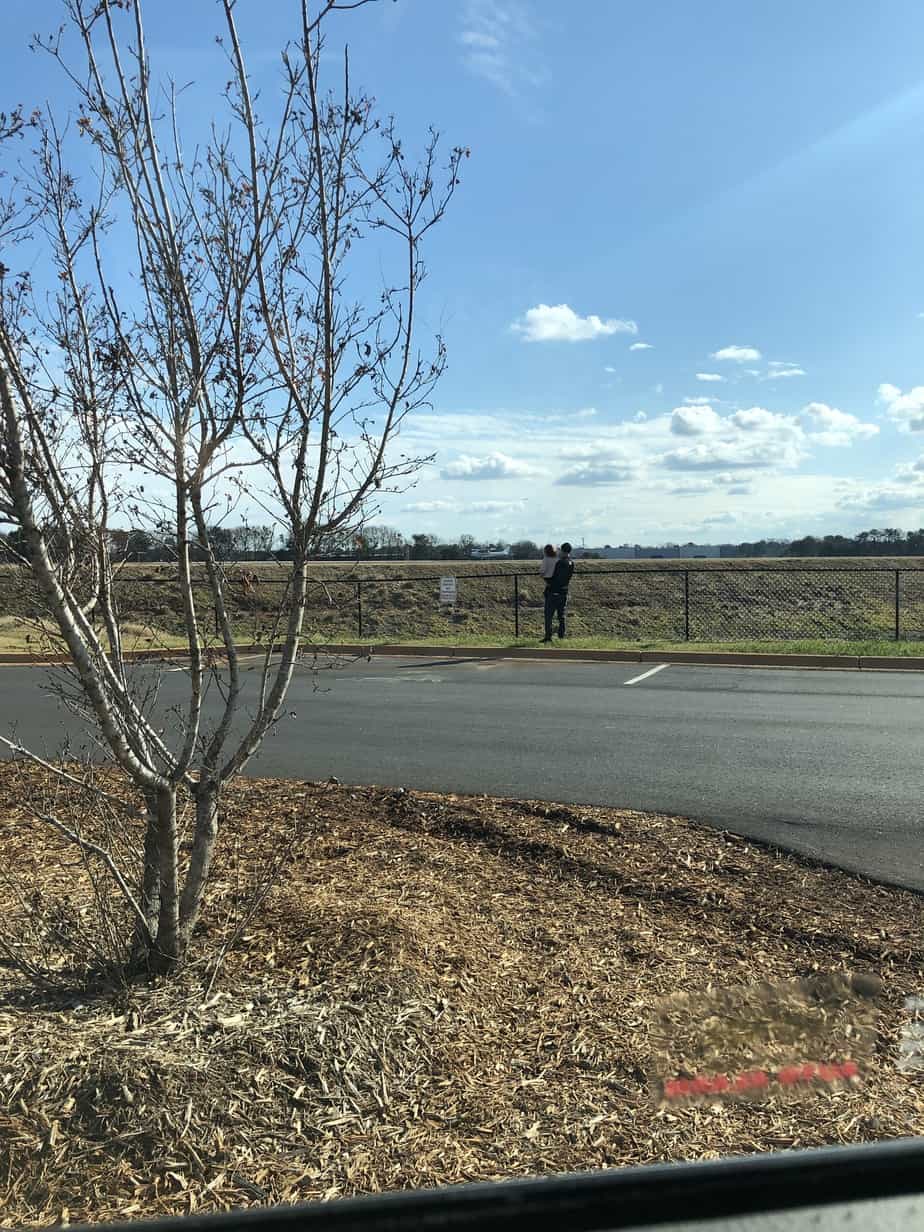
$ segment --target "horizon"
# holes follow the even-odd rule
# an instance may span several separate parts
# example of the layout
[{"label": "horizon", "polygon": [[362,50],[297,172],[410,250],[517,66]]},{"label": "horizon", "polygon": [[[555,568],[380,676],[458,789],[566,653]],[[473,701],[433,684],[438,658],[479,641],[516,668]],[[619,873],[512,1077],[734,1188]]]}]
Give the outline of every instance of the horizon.
[{"label": "horizon", "polygon": [[[924,526],[906,532],[894,527],[868,528],[850,536],[835,531],[824,536],[805,535],[757,539],[715,539],[710,542],[685,538],[667,539],[655,542],[586,543],[584,535],[579,544],[575,535],[574,552],[593,552],[605,550],[664,550],[682,548],[712,548],[735,549],[765,546],[791,547],[812,542],[821,544],[832,541],[840,541],[857,547],[868,544],[897,545],[918,539],[924,552]],[[493,539],[478,540],[465,532],[451,532],[441,537],[419,531],[406,534],[382,523],[368,525],[359,537],[348,531],[335,536],[344,545],[353,544],[357,555],[367,552],[380,555],[383,547],[398,550],[413,548],[415,540],[429,540],[434,548],[459,547],[471,552],[516,548],[528,544],[539,554],[542,550],[542,544],[525,536],[499,536]],[[242,531],[255,532],[273,530],[264,549],[230,546],[231,559],[238,555],[276,554],[286,549],[284,544],[277,547],[275,529],[271,524],[223,523],[212,527],[213,532],[220,530],[229,535]],[[144,535],[154,547],[172,542],[170,531],[162,529],[160,534],[140,526],[110,527],[110,537]],[[394,537],[392,544],[377,545],[357,542],[358,538],[373,532]],[[0,533],[0,546],[16,538],[16,533]],[[338,554],[349,554],[350,547],[331,548]],[[129,554],[150,550],[134,547]],[[128,552],[127,541],[121,549]]]}]

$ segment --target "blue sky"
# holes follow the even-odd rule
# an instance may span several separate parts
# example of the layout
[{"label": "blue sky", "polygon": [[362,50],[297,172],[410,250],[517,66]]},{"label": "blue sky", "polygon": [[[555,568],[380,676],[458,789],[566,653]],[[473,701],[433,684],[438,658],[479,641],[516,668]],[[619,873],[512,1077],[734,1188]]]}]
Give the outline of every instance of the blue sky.
[{"label": "blue sky", "polygon": [[[386,0],[336,20],[328,47],[349,41],[354,75],[396,119],[410,145],[432,124],[472,151],[460,192],[429,247],[423,327],[446,335],[450,363],[431,410],[407,426],[407,442],[439,455],[412,493],[386,499],[381,519],[407,531],[601,542],[737,539],[924,523],[924,285],[924,79],[921,66],[924,8],[914,0],[780,0],[742,5],[739,0],[656,0],[644,5],[615,0]],[[203,110],[222,73],[212,42],[219,16],[213,0],[159,0],[146,6],[153,66],[196,81]],[[0,66],[5,102],[66,104],[66,92],[52,64],[23,50],[29,32],[58,24],[58,0],[6,0]],[[239,0],[239,17],[256,76],[271,99],[275,53],[292,28],[295,0]]]}]

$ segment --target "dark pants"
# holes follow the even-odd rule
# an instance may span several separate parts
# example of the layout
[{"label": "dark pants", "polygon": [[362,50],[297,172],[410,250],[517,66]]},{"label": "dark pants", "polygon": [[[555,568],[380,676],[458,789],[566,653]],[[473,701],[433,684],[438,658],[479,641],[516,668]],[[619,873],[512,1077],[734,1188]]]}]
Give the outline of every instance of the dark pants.
[{"label": "dark pants", "polygon": [[566,634],[565,615],[568,595],[568,591],[554,592],[547,590],[545,594],[544,610],[545,622],[545,639],[551,639],[553,618],[557,616],[559,638],[564,638]]}]

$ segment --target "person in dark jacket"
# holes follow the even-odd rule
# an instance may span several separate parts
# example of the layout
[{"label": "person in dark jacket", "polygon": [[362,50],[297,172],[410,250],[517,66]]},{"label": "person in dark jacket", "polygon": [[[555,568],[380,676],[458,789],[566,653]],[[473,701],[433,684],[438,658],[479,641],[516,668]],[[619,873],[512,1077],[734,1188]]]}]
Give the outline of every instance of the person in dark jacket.
[{"label": "person in dark jacket", "polygon": [[559,639],[566,638],[566,625],[565,616],[569,585],[574,572],[574,565],[570,555],[572,549],[570,543],[562,543],[554,571],[546,585],[544,611],[545,621],[545,632],[544,643],[551,643],[553,617],[557,617]]}]

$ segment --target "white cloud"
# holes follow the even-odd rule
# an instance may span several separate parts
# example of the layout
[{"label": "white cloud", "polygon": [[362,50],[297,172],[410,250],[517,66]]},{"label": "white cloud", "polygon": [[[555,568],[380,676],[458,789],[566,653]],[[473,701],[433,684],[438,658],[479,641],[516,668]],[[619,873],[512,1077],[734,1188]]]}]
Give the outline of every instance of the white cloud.
[{"label": "white cloud", "polygon": [[855,441],[869,439],[877,435],[879,431],[878,425],[862,422],[855,416],[825,404],[813,402],[807,405],[803,412],[808,422],[808,428],[811,438],[823,446],[838,447],[849,446]]},{"label": "white cloud", "polygon": [[719,472],[712,475],[701,475],[677,480],[673,479],[666,481],[665,490],[672,495],[689,496],[711,494],[738,495],[750,494],[752,490],[751,484],[741,478],[740,473],[730,472]]},{"label": "white cloud", "polygon": [[[644,411],[604,412],[584,417],[579,409],[432,411],[409,417],[401,441],[406,452],[426,454],[439,447],[439,463],[423,472],[414,494],[383,498],[381,519],[407,533],[422,527],[450,537],[467,528],[508,539],[547,537],[549,525],[583,526],[590,542],[591,529],[604,542],[702,538],[696,519],[732,510],[739,517],[734,534],[750,539],[772,534],[825,533],[857,524],[881,524],[874,515],[875,505],[908,508],[894,518],[909,526],[924,508],[924,462],[915,462],[924,449],[911,450],[907,463],[888,473],[865,467],[866,480],[841,480],[804,464],[813,452],[824,459],[825,442],[877,440],[856,416],[848,417],[831,404],[798,402],[789,411],[745,404],[740,408],[699,395],[684,405],[655,400]],[[449,471],[455,482],[440,479],[440,468]],[[855,506],[852,513],[836,504],[842,499]],[[407,501],[417,502],[409,513],[401,509]]]},{"label": "white cloud", "polygon": [[671,414],[670,429],[673,434],[687,436],[703,435],[721,430],[724,421],[711,407],[705,404],[695,404],[691,406],[676,408]]},{"label": "white cloud", "polygon": [[464,454],[444,467],[440,473],[444,480],[480,480],[526,478],[533,477],[539,474],[536,468],[524,461],[513,458],[500,452],[494,452],[484,457],[476,457]]},{"label": "white cloud", "polygon": [[566,304],[548,305],[541,303],[525,312],[510,328],[526,342],[570,342],[587,341],[619,333],[637,334],[638,328],[634,321],[615,319],[604,319],[595,314],[582,317]]},{"label": "white cloud", "polygon": [[501,40],[497,35],[478,30],[463,30],[458,37],[463,46],[491,50],[498,50],[501,46]]},{"label": "white cloud", "polygon": [[711,478],[697,478],[693,479],[683,479],[667,487],[666,490],[670,495],[691,496],[705,494],[713,491],[715,486]]},{"label": "white cloud", "polygon": [[450,448],[449,442],[462,442],[461,447],[476,440],[485,444],[503,440],[516,441],[520,439],[522,430],[518,418],[502,410],[494,413],[464,411],[460,412],[420,412],[407,419],[402,426],[402,441],[416,441],[415,448],[422,452],[432,451],[434,441],[441,443]]},{"label": "white cloud", "polygon": [[743,410],[725,418],[718,416],[713,409],[702,405],[676,409],[671,418],[671,431],[680,435],[708,435],[708,440],[668,452],[661,459],[664,466],[671,470],[734,470],[742,468],[794,467],[806,457],[805,432],[797,419],[758,407]]},{"label": "white cloud", "polygon": [[641,458],[637,450],[614,444],[611,439],[604,437],[567,445],[558,450],[558,457],[565,462],[588,462],[598,465],[604,465],[637,473],[641,465]]},{"label": "white cloud", "polygon": [[771,380],[796,377],[806,375],[805,370],[798,364],[786,361],[768,361],[768,372],[761,378],[764,380]]},{"label": "white cloud", "polygon": [[837,481],[840,492],[836,503],[837,508],[858,513],[870,513],[898,510],[918,511],[914,516],[918,525],[924,516],[924,456],[913,462],[900,463],[896,466],[892,477],[881,482],[868,482],[848,479]]},{"label": "white cloud", "polygon": [[609,374],[615,374],[618,370],[614,367],[610,366],[605,366],[604,371]]},{"label": "white cloud", "polygon": [[726,378],[720,374],[703,372],[698,372],[695,374],[697,380],[703,382],[724,382]]},{"label": "white cloud", "polygon": [[638,471],[634,465],[614,459],[601,459],[601,460],[578,463],[561,474],[555,481],[557,485],[582,485],[595,486],[622,483],[637,477]]},{"label": "white cloud", "polygon": [[759,432],[777,435],[798,435],[801,431],[797,421],[792,417],[760,407],[753,407],[735,412],[728,421],[743,432]]},{"label": "white cloud", "polygon": [[733,523],[737,520],[735,514],[728,512],[710,515],[701,519],[700,525],[704,527],[727,525]]},{"label": "white cloud", "polygon": [[716,404],[720,401],[716,396],[698,395],[693,396],[688,396],[683,399],[685,405],[691,406]]},{"label": "white cloud", "polygon": [[756,361],[762,358],[761,352],[756,348],[752,346],[729,345],[711,354],[710,358],[720,361],[730,361],[742,363]]},{"label": "white cloud", "polygon": [[601,452],[601,448],[597,441],[563,447],[559,452],[560,459],[564,461],[571,461],[598,458]]},{"label": "white cloud", "polygon": [[544,74],[536,69],[534,45],[537,35],[527,7],[521,0],[466,0],[461,12],[461,26],[456,37],[462,49],[462,63],[470,73],[485,80],[509,96],[515,97],[526,87],[534,87],[542,82]]},{"label": "white cloud", "polygon": [[802,453],[783,443],[774,440],[749,442],[725,440],[712,440],[665,453],[660,461],[669,470],[703,470],[733,468],[765,468],[777,465],[795,465],[802,457]]},{"label": "white cloud", "polygon": [[631,344],[628,351],[632,352],[653,349],[653,345],[646,342],[639,341]]},{"label": "white cloud", "polygon": [[888,415],[897,425],[900,431],[907,432],[924,431],[924,386],[917,386],[904,393],[895,385],[885,383],[878,386],[878,400],[886,406]]},{"label": "white cloud", "polygon": [[403,506],[403,511],[413,513],[424,513],[453,512],[457,511],[459,507],[455,502],[437,499],[419,501]]},{"label": "white cloud", "polygon": [[858,512],[883,512],[924,506],[924,493],[918,495],[911,489],[888,483],[884,483],[856,489],[840,497],[837,502],[837,508],[847,511]]},{"label": "white cloud", "polygon": [[505,53],[499,49],[489,49],[473,47],[463,57],[463,63],[475,75],[483,78],[511,97],[517,93],[512,67]]},{"label": "white cloud", "polygon": [[462,506],[461,512],[476,514],[489,514],[519,512],[526,508],[525,500],[512,501],[492,500],[475,502]]}]

